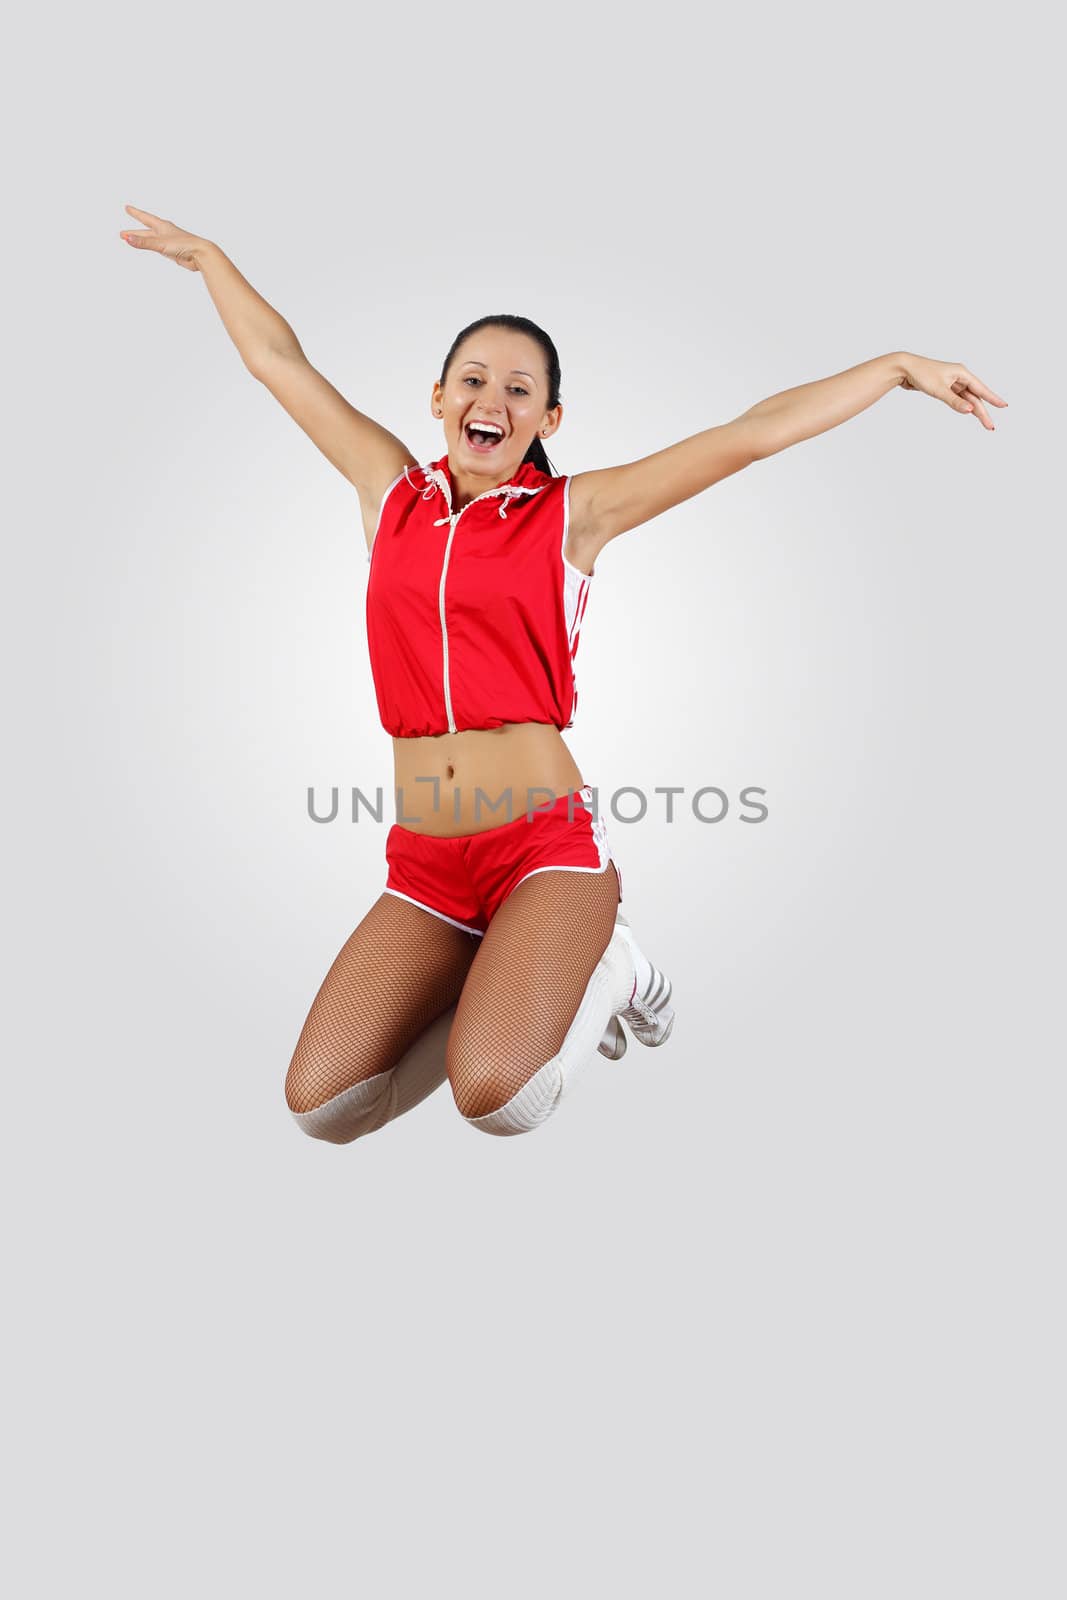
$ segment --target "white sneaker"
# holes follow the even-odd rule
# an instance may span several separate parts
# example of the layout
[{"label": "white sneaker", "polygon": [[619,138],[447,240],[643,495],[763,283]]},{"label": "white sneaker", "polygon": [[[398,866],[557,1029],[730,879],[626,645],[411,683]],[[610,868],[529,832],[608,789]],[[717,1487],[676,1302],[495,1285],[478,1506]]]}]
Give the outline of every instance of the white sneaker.
[{"label": "white sneaker", "polygon": [[668,1037],[673,1027],[675,1013],[671,1005],[672,985],[665,975],[653,966],[651,976],[643,993],[637,994],[636,967],[632,952],[633,936],[627,918],[618,910],[612,942],[617,942],[627,965],[632,985],[629,1001],[609,1019],[598,1047],[599,1052],[609,1059],[618,1060],[626,1053],[627,1041],[620,1020],[624,1019],[638,1041],[650,1047],[661,1045]]}]

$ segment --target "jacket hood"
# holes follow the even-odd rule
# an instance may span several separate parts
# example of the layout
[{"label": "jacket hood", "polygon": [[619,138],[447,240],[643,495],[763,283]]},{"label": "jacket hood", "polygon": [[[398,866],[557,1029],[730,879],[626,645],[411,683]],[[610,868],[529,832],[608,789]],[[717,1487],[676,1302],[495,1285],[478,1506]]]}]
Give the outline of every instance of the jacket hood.
[{"label": "jacket hood", "polygon": [[[558,479],[552,475],[545,474],[531,463],[523,462],[508,481],[479,492],[468,504],[478,500],[499,499],[498,514],[506,520],[509,504],[524,496],[534,496]],[[436,520],[435,526],[444,524],[463,511],[453,513],[453,482],[446,455],[434,462],[414,469],[406,468],[404,474],[413,488],[420,488],[411,476],[412,470],[422,474],[424,485],[421,490],[422,498],[429,501],[440,492],[446,503],[449,514]]]},{"label": "jacket hood", "polygon": [[[498,486],[501,490],[509,485],[520,487],[533,488],[541,487],[553,481],[553,475],[544,473],[531,462],[523,461],[507,481]],[[446,452],[445,456],[429,464],[433,470],[442,474],[447,478],[450,491],[454,486]]]}]

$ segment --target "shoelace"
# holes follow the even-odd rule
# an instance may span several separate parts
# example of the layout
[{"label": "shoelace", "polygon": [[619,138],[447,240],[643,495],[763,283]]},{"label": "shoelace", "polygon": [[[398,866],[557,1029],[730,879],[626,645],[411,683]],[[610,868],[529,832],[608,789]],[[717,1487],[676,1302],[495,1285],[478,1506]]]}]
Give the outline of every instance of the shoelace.
[{"label": "shoelace", "polygon": [[659,1023],[659,1015],[651,1006],[636,997],[623,1009],[623,1014],[629,1017],[635,1014],[641,1020],[649,1026],[655,1028]]}]

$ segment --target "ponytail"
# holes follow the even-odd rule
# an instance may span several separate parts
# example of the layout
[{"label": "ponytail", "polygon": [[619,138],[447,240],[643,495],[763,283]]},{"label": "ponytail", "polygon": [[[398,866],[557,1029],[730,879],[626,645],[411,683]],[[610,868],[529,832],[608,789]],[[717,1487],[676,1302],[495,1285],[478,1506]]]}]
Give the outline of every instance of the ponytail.
[{"label": "ponytail", "polygon": [[554,469],[549,461],[540,437],[535,436],[523,459],[523,464],[530,463],[547,476],[556,476]]}]

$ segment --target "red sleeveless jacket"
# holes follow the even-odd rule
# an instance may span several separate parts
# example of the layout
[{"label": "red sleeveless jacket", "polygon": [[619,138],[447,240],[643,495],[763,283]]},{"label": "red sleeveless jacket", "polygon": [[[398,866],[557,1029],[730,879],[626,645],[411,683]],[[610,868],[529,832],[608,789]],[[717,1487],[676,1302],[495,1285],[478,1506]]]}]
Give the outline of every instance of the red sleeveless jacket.
[{"label": "red sleeveless jacket", "polygon": [[570,476],[551,477],[525,461],[509,481],[478,496],[453,513],[452,484],[447,455],[428,466],[407,468],[385,491],[369,556],[366,620],[371,667],[382,725],[394,737],[416,737],[527,722],[551,723],[561,730],[572,726],[578,703],[574,662],[592,575],[577,570],[562,554],[568,530]]}]

